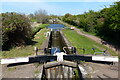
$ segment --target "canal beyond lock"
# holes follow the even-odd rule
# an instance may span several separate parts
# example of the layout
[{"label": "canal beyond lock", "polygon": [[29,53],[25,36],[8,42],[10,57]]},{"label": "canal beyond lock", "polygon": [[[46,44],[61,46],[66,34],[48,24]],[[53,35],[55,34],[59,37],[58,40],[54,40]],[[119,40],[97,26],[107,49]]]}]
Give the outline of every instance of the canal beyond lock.
[{"label": "canal beyond lock", "polygon": [[[67,27],[61,24],[49,24],[51,25],[46,28],[50,28],[51,30],[51,32],[49,40],[49,44],[48,48],[51,48],[50,54],[52,55],[57,52],[65,52],[63,49],[63,47],[67,47],[67,46],[64,40],[62,35],[61,34],[60,30],[64,28],[65,27]],[[65,49],[67,53],[69,52],[68,49]]]}]

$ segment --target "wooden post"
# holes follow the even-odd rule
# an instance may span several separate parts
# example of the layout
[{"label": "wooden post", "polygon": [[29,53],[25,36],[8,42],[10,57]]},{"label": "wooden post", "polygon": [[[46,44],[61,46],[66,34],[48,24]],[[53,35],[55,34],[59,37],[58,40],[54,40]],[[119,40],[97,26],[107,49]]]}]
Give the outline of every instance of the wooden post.
[{"label": "wooden post", "polygon": [[38,48],[36,47],[34,47],[35,52],[35,56],[39,55],[37,54],[38,50]]}]

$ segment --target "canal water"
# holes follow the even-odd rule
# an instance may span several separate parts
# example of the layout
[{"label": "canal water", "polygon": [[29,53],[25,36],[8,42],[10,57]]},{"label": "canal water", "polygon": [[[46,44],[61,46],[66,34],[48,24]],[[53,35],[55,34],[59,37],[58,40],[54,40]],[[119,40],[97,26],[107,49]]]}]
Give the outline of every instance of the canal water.
[{"label": "canal water", "polygon": [[50,37],[50,42],[49,40],[50,44],[49,42],[50,46],[48,47],[51,48],[50,54],[52,55],[57,52],[64,52],[63,47],[66,46],[64,39],[63,39],[61,34],[60,33],[60,29],[64,28],[65,26],[61,24],[50,24],[50,26],[46,27],[52,29]]},{"label": "canal water", "polygon": [[54,29],[54,30],[58,30],[64,28],[65,27],[67,27],[61,24],[49,24],[51,25],[47,26],[47,28]]}]

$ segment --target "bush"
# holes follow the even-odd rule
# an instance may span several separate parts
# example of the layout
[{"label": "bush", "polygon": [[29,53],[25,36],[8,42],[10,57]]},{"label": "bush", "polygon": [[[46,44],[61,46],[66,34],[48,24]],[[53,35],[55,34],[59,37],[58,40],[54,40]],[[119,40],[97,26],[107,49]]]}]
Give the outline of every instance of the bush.
[{"label": "bush", "polygon": [[12,13],[2,13],[2,45],[3,49],[6,49],[10,47],[11,46],[16,45],[14,46],[19,46],[27,44],[27,43],[31,38],[31,28],[29,19],[24,15],[23,15],[16,13],[10,12]]}]

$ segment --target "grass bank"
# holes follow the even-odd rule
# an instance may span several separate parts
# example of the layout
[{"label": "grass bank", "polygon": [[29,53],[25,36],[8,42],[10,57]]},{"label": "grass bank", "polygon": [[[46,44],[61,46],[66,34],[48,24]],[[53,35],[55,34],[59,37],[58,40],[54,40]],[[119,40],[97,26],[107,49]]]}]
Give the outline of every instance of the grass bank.
[{"label": "grass bank", "polygon": [[[103,50],[107,49],[107,53],[112,55],[115,56],[117,55],[115,52],[108,48],[90,39],[84,36],[78,34],[76,31],[68,29],[64,29],[63,32],[66,37],[71,43],[74,47],[76,47],[79,54],[94,54],[94,50],[91,48],[95,48],[95,52],[100,52],[105,51]],[[84,47],[85,50],[83,50]],[[99,54],[101,53],[97,53]]]},{"label": "grass bank", "polygon": [[[39,48],[40,48],[42,43],[46,40],[46,38],[44,34],[48,31],[45,27],[44,29],[42,29],[33,36],[35,37],[31,40],[35,43],[31,45],[27,45],[23,47],[17,47],[10,49],[12,50],[7,51],[3,51],[1,52],[2,56],[2,58],[6,58],[17,57],[23,57],[27,56],[34,55],[34,48],[35,46]],[[45,26],[44,24],[43,26]]]},{"label": "grass bank", "polygon": [[47,28],[45,27],[50,25],[48,24],[41,24],[38,26],[36,26],[32,28],[32,36],[33,38],[35,34],[40,30],[44,28]]}]

